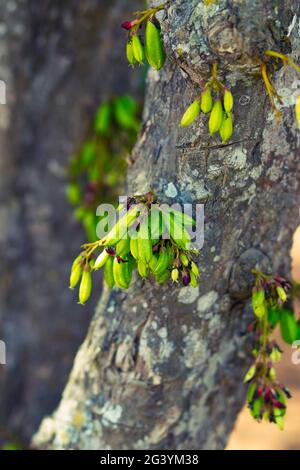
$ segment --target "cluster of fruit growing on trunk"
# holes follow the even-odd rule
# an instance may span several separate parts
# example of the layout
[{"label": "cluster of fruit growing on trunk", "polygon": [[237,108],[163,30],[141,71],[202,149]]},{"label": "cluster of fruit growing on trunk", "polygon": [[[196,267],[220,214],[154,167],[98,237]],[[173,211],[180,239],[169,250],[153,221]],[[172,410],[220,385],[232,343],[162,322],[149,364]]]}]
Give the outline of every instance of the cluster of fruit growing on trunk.
[{"label": "cluster of fruit growing on trunk", "polygon": [[278,381],[274,364],[280,360],[282,352],[279,346],[271,337],[276,326],[280,325],[281,336],[286,343],[291,344],[300,339],[300,323],[296,320],[294,311],[287,307],[293,298],[299,295],[299,285],[293,284],[279,276],[269,276],[255,270],[256,280],[252,293],[252,305],[256,319],[248,328],[254,335],[254,343],[253,354],[255,361],[246,374],[244,381],[249,383],[247,402],[252,416],[259,421],[264,420],[278,424],[279,430],[284,428],[284,417],[286,413],[286,399],[291,397],[289,390]]},{"label": "cluster of fruit growing on trunk", "polygon": [[[285,67],[289,66],[293,69],[300,75],[300,67],[288,56],[272,50],[267,50],[264,55],[272,62],[268,63],[264,60],[261,64],[261,72],[263,80],[271,102],[272,109],[278,121],[281,119],[281,113],[278,108],[278,104],[282,104],[282,100],[275,87],[272,82],[270,74],[272,70],[276,69],[278,61],[282,63]],[[300,129],[300,93],[296,98],[295,108],[295,112],[298,125]]]},{"label": "cluster of fruit growing on trunk", "polygon": [[67,171],[68,175],[68,183],[66,191],[68,201],[74,208],[74,217],[81,222],[85,230],[88,241],[96,241],[96,228],[98,221],[96,211],[99,199],[106,203],[116,203],[119,194],[123,191],[127,166],[127,159],[137,139],[137,135],[140,127],[139,106],[135,99],[128,95],[121,95],[107,100],[100,104],[96,111],[88,121],[85,136],[82,142],[72,155]]},{"label": "cluster of fruit growing on trunk", "polygon": [[[136,64],[143,64],[146,59],[150,66],[159,71],[163,66],[166,60],[166,56],[161,36],[160,24],[155,15],[157,12],[165,9],[166,4],[161,4],[160,6],[142,11],[134,13],[135,19],[131,21],[125,21],[121,26],[128,31],[128,37],[126,45],[126,54],[129,64],[133,66]],[[141,36],[140,31],[144,26],[144,41]]]},{"label": "cluster of fruit growing on trunk", "polygon": [[79,303],[85,304],[90,296],[92,289],[92,273],[102,268],[104,269],[104,280],[111,289],[115,286],[122,289],[127,289],[131,282],[134,269],[143,280],[149,277],[155,282],[161,284],[171,279],[174,283],[179,283],[184,286],[189,286],[197,287],[199,272],[198,268],[193,258],[198,252],[191,247],[191,236],[189,230],[195,223],[194,219],[187,214],[159,204],[152,192],[147,194],[130,198],[126,208],[118,207],[119,219],[115,225],[106,236],[95,242],[83,245],[83,251],[75,260],[72,266],[70,280],[70,288],[74,289],[80,281],[79,294]]},{"label": "cluster of fruit growing on trunk", "polygon": [[[209,116],[208,126],[210,134],[212,135],[219,132],[222,142],[226,144],[233,134],[233,116],[232,111],[234,103],[233,96],[230,90],[225,86],[221,82],[218,78],[217,69],[217,64],[213,64],[212,78],[207,82],[199,97],[195,99],[193,103],[187,109],[182,117],[180,125],[183,126],[188,126],[192,124],[200,114],[201,112]],[[212,97],[214,93],[216,97]]]}]

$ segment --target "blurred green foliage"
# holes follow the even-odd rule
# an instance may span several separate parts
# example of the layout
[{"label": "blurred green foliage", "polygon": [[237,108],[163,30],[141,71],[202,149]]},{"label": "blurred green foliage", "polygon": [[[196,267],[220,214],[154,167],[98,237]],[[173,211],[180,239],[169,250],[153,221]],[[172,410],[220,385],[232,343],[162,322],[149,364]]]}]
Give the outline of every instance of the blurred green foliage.
[{"label": "blurred green foliage", "polygon": [[140,110],[137,102],[131,96],[123,95],[102,103],[98,108],[86,135],[77,152],[71,157],[68,170],[69,182],[67,188],[67,200],[75,207],[74,216],[83,224],[88,240],[92,242],[96,240],[96,227],[98,220],[96,209],[99,203],[109,203],[116,204],[118,197],[122,192],[124,188],[127,165],[127,158],[135,144],[140,126]]}]

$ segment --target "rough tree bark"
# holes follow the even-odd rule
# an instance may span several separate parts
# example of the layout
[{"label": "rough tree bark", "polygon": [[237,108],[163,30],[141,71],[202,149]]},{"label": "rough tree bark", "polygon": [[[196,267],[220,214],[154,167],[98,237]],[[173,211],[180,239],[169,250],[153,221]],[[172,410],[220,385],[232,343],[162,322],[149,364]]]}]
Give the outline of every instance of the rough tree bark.
[{"label": "rough tree bark", "polygon": [[[281,124],[276,124],[258,71],[257,58],[267,49],[288,50],[283,37],[289,34],[290,51],[297,61],[300,52],[299,29],[300,2],[293,0],[267,0],[221,1],[207,9],[200,0],[176,0],[171,2],[162,25],[169,58],[167,65],[160,73],[150,71],[142,134],[134,152],[135,162],[128,174],[128,194],[142,193],[152,188],[162,200],[205,203],[205,243],[199,260],[202,274],[199,289],[179,289],[170,285],[158,288],[136,281],[129,292],[104,292],[85,340],[76,358],[74,367],[60,404],[53,416],[45,418],[34,440],[34,445],[43,448],[85,449],[89,448],[106,449],[222,449],[244,400],[245,387],[241,385],[243,375],[250,359],[248,339],[242,334],[252,315],[249,302],[252,279],[249,271],[255,266],[290,276],[290,251],[292,236],[298,222],[300,194],[299,153],[300,134],[295,121],[292,98],[300,84],[299,78],[283,67],[274,74],[274,82],[283,99]],[[234,136],[230,145],[220,146],[218,140],[208,136],[205,118],[188,129],[177,128],[181,115],[208,77],[211,66],[216,59],[219,63],[220,74],[233,89],[236,103]]]},{"label": "rough tree bark", "polygon": [[68,272],[74,253],[85,238],[79,223],[75,222],[65,196],[66,177],[65,170],[70,155],[83,136],[88,122],[99,102],[114,94],[131,93],[138,96],[140,85],[139,74],[130,72],[122,48],[115,47],[124,37],[119,26],[128,8],[137,7],[139,1],[105,0],[30,1],[0,0],[0,78],[7,83],[7,104],[0,109],[0,251],[1,255],[0,278],[0,339],[5,341],[7,346],[7,365],[0,368],[0,441],[4,431],[14,431],[20,438],[29,439],[43,416],[57,405],[77,348],[84,338],[97,296],[84,312],[74,301],[74,295],[64,287],[68,281]]}]

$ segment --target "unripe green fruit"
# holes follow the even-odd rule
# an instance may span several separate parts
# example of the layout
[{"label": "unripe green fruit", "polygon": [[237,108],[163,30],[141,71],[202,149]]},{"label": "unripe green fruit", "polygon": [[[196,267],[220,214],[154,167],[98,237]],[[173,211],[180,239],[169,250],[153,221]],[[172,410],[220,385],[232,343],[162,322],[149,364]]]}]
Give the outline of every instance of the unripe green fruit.
[{"label": "unripe green fruit", "polygon": [[185,127],[183,126],[188,126],[192,124],[198,116],[200,112],[200,104],[199,100],[195,100],[188,108],[185,112],[181,120],[180,126]]},{"label": "unripe green fruit", "polygon": [[253,292],[252,295],[252,305],[255,315],[260,319],[262,319],[267,313],[267,309],[265,305],[265,293],[263,289],[259,289],[259,290]]},{"label": "unripe green fruit", "polygon": [[287,298],[287,295],[285,291],[281,286],[277,286],[276,289],[278,296],[282,302],[286,302]]},{"label": "unripe green fruit", "polygon": [[138,35],[134,35],[132,38],[132,47],[133,53],[135,60],[141,64],[143,63],[144,59],[144,49],[139,36]]},{"label": "unripe green fruit", "polygon": [[208,114],[212,109],[213,105],[213,101],[210,88],[205,88],[201,94],[201,110],[203,113]]},{"label": "unripe green fruit", "polygon": [[193,260],[191,263],[191,270],[196,277],[200,276],[199,275],[199,270],[197,266]]},{"label": "unripe green fruit", "polygon": [[189,260],[187,256],[183,253],[180,255],[180,259],[184,267],[187,267],[189,264]]},{"label": "unripe green fruit", "polygon": [[224,113],[221,101],[220,99],[217,99],[214,104],[210,115],[209,122],[209,131],[211,135],[219,131],[221,127],[223,120]]},{"label": "unripe green fruit", "polygon": [[141,260],[139,260],[138,263],[138,271],[141,277],[144,278],[148,277],[149,273],[149,269],[147,264]]},{"label": "unripe green fruit", "polygon": [[195,288],[198,287],[197,279],[195,275],[191,270],[190,273],[190,285]]},{"label": "unripe green fruit", "polygon": [[115,284],[115,282],[113,272],[113,268],[114,258],[111,256],[110,255],[107,261],[104,266],[104,279],[106,283],[109,288],[113,288]]},{"label": "unripe green fruit", "polygon": [[93,269],[96,270],[102,268],[105,264],[110,256],[105,249],[97,258],[94,265]]},{"label": "unripe green fruit", "polygon": [[157,264],[154,270],[155,275],[161,276],[160,275],[168,268],[169,262],[169,252],[165,249],[163,249],[160,253],[158,259]]},{"label": "unripe green fruit", "polygon": [[83,269],[81,265],[78,262],[71,271],[70,280],[70,289],[74,289],[78,283],[81,278],[82,273]]},{"label": "unripe green fruit", "polygon": [[149,263],[149,266],[152,272],[154,272],[158,262],[158,259],[156,255],[153,255]]},{"label": "unripe green fruit", "polygon": [[92,278],[91,273],[89,268],[85,268],[83,272],[79,290],[79,304],[84,305],[89,298],[91,294],[92,286]]},{"label": "unripe green fruit", "polygon": [[224,93],[223,104],[224,102],[224,108],[225,112],[230,113],[232,110],[234,102],[232,93],[227,89],[226,89]]},{"label": "unripe green fruit", "polygon": [[130,239],[130,250],[133,257],[134,257],[137,261],[139,257],[138,248],[138,243],[137,239],[132,239],[134,238]]},{"label": "unripe green fruit", "polygon": [[119,256],[123,258],[130,252],[130,241],[129,237],[128,237],[119,241],[119,242],[116,246],[116,252],[117,256]]},{"label": "unripe green fruit", "polygon": [[140,224],[140,229],[138,233],[138,250],[139,260],[143,261],[145,264],[149,263],[152,257],[152,243],[147,222]]},{"label": "unripe green fruit", "polygon": [[126,272],[127,268],[126,264],[128,263],[119,262],[117,258],[115,258],[113,264],[113,272],[115,283],[118,287],[123,289],[127,289],[129,284],[128,281],[127,273]]},{"label": "unripe green fruit", "polygon": [[155,26],[151,20],[146,22],[145,39],[145,52],[147,60],[151,66],[157,70],[159,70],[163,67],[166,57],[161,38],[160,30]]},{"label": "unripe green fruit", "polygon": [[134,54],[132,42],[133,41],[129,40],[126,45],[126,56],[129,63],[129,64],[133,66],[136,62],[136,60]]},{"label": "unripe green fruit", "polygon": [[227,114],[225,114],[220,130],[220,136],[222,140],[222,143],[226,143],[229,140],[233,133],[233,121],[231,113]]}]

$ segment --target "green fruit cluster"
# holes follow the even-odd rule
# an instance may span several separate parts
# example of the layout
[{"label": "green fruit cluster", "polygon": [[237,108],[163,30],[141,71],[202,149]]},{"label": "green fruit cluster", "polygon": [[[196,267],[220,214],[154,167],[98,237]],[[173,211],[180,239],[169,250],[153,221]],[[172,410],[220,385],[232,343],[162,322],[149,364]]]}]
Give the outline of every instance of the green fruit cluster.
[{"label": "green fruit cluster", "polygon": [[[211,80],[206,85],[199,98],[195,99],[193,103],[186,110],[182,117],[180,125],[183,127],[191,125],[197,118],[201,112],[206,115],[209,115],[208,125],[210,134],[219,133],[223,144],[228,142],[233,133],[233,116],[232,112],[234,101],[231,91],[221,83],[217,77],[216,70],[214,68]],[[212,97],[215,91],[216,96]]]},{"label": "green fruit cluster", "polygon": [[165,63],[166,57],[161,36],[160,27],[158,22],[152,18],[147,21],[145,26],[144,45],[140,36],[137,31],[130,32],[126,46],[126,54],[129,64],[133,66],[136,64],[143,64],[146,59],[150,66],[157,70],[161,69]]},{"label": "green fruit cluster", "polygon": [[252,351],[255,358],[254,363],[245,375],[244,381],[249,384],[247,400],[251,415],[258,421],[263,420],[276,423],[280,430],[284,428],[284,417],[286,413],[286,399],[291,397],[289,390],[278,381],[274,364],[281,359],[282,352],[280,348],[271,336],[276,326],[279,324],[282,338],[286,343],[291,344],[295,341],[300,339],[300,323],[296,319],[293,311],[286,308],[286,304],[292,296],[294,287],[286,280],[280,276],[265,275],[255,270],[256,280],[252,293],[252,305],[256,320],[251,327],[256,339],[256,344]]},{"label": "green fruit cluster", "polygon": [[[121,217],[109,233],[103,239],[84,245],[84,250],[75,260],[72,266],[70,280],[70,288],[75,288],[80,281],[79,296],[79,303],[84,304],[89,298],[92,288],[92,273],[103,267],[105,283],[111,288],[115,286],[122,289],[127,289],[131,282],[134,270],[143,279],[150,277],[159,285],[170,279],[174,282],[187,286],[197,287],[199,275],[199,270],[193,258],[197,251],[191,249],[191,239],[187,227],[195,224],[194,220],[189,216],[173,209],[162,208],[157,202],[153,205],[150,193],[146,195],[130,198],[131,204],[127,211]],[[102,251],[95,257],[98,250]]]}]

